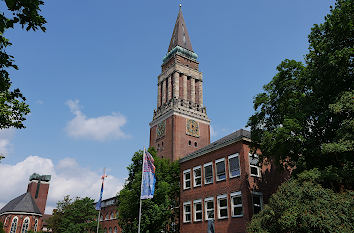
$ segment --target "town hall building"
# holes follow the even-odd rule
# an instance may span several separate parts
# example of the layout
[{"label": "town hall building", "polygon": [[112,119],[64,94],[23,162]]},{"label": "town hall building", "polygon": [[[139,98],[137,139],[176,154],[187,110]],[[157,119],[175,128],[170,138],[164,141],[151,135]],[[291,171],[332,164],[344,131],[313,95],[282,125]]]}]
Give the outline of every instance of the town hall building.
[{"label": "town hall building", "polygon": [[180,8],[168,50],[161,66],[162,70],[157,79],[157,107],[154,111],[153,119],[150,125],[150,146],[157,150],[157,156],[174,161],[178,160],[180,164],[180,216],[179,225],[181,233],[199,233],[208,231],[208,227],[219,233],[237,233],[246,232],[247,225],[253,215],[261,211],[265,203],[287,176],[276,171],[271,164],[265,165],[259,164],[257,154],[252,154],[250,150],[251,135],[249,131],[241,129],[210,144],[210,120],[207,115],[206,108],[203,103],[203,76],[199,69],[198,57],[193,48],[182,13]]}]

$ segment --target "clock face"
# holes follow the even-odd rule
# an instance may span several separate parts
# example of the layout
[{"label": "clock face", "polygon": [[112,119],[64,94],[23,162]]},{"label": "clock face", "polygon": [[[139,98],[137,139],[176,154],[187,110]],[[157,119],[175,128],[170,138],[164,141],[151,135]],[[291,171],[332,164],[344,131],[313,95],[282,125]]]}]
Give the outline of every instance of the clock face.
[{"label": "clock face", "polygon": [[198,122],[195,122],[197,121],[191,119],[187,119],[186,126],[186,134],[191,136],[198,137],[199,137],[199,126]]},{"label": "clock face", "polygon": [[164,121],[160,122],[157,126],[156,131],[157,139],[163,137],[165,134],[166,125],[166,121]]}]

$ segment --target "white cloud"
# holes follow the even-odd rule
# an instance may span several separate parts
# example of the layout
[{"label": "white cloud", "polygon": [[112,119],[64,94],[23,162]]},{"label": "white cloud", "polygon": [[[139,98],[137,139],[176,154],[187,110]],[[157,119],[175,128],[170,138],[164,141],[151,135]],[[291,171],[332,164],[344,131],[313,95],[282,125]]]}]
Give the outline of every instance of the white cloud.
[{"label": "white cloud", "polygon": [[[72,197],[90,197],[96,200],[98,200],[101,182],[100,178],[102,174],[100,171],[94,171],[80,166],[74,158],[66,158],[58,162],[58,164],[54,164],[52,160],[36,156],[28,156],[25,160],[13,165],[2,163],[0,165],[0,178],[1,182],[0,197],[0,208],[2,208],[7,202],[20,195],[26,192],[28,180],[29,176],[33,173],[48,174],[52,175],[52,180],[51,178],[46,211],[46,213],[51,213],[57,202],[63,199],[65,195],[69,195]],[[103,197],[105,199],[116,195],[118,191],[122,188],[124,182],[113,176],[108,176],[105,181],[105,187]]]},{"label": "white cloud", "polygon": [[127,121],[125,117],[118,113],[114,113],[111,115],[102,116],[95,118],[89,118],[81,111],[78,100],[70,100],[66,102],[71,111],[75,116],[72,120],[67,123],[66,129],[67,133],[72,137],[77,138],[82,138],[94,140],[99,141],[103,141],[113,139],[119,139],[128,137],[121,128],[125,125]]},{"label": "white cloud", "polygon": [[11,128],[7,129],[1,129],[0,132],[0,155],[7,155],[11,149],[11,140],[13,137],[15,133],[15,129]]}]

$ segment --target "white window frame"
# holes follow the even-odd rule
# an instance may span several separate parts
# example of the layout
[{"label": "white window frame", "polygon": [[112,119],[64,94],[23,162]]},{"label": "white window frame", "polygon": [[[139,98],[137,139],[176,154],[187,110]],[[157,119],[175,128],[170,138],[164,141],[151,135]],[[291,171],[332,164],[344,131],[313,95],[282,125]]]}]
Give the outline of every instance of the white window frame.
[{"label": "white window frame", "polygon": [[[254,157],[259,159],[259,156],[257,154],[251,155],[253,154],[249,153],[249,162],[250,172],[250,176],[256,177],[260,177],[261,175],[261,168],[259,166],[253,165],[250,163],[251,158]],[[251,167],[253,167],[257,169],[257,176],[256,174],[252,174],[251,171]]]},{"label": "white window frame", "polygon": [[[214,180],[214,173],[213,164],[214,163],[211,162],[207,163],[203,165],[204,178],[204,182],[205,186],[207,184],[212,184]],[[210,174],[212,174],[211,178],[211,182],[207,182],[206,178],[207,179],[205,171],[205,169],[207,166],[211,166],[212,173]]]},{"label": "white window frame", "polygon": [[[17,216],[16,216],[12,219],[10,227],[10,233],[15,233],[17,230],[17,228],[19,221]],[[14,229],[13,228],[13,224],[15,224]],[[15,221],[16,219],[16,223]]]},{"label": "white window frame", "polygon": [[[201,199],[197,199],[199,200],[194,200],[193,203],[193,220],[194,222],[198,222],[203,221],[203,204]],[[201,219],[197,219],[197,217],[196,219],[197,213],[201,213],[202,215]],[[196,206],[198,204],[202,205],[201,206],[201,210],[197,211]]]},{"label": "white window frame", "polygon": [[[243,216],[243,209],[242,196],[241,191],[237,191],[239,192],[234,192],[230,194],[231,209],[231,213],[232,217],[241,217]],[[242,211],[242,213],[240,215],[236,215],[234,212],[234,208],[236,207],[241,207]],[[234,205],[233,198],[235,197],[240,197],[241,199],[241,204]]]},{"label": "white window frame", "polygon": [[[236,154],[229,155],[228,158],[229,178],[240,177],[241,175],[241,171],[240,160],[239,153],[234,153]],[[231,172],[230,159],[234,158],[236,157],[238,158],[239,172],[240,174],[239,175],[235,175],[233,176]]]},{"label": "white window frame", "polygon": [[[184,190],[192,188],[191,187],[191,169],[186,169],[188,170],[184,170],[183,173],[183,188]],[[188,172],[190,176],[188,177],[190,177],[189,180],[187,180],[186,179],[186,175]],[[186,187],[186,185],[187,181],[189,181],[190,184],[189,187]]]},{"label": "white window frame", "polygon": [[[217,206],[218,212],[217,210],[218,214],[218,219],[224,219],[228,218],[229,213],[228,212],[228,198],[226,194],[225,195],[221,195],[217,196]],[[221,209],[220,204],[220,199],[226,199],[226,207],[222,207]],[[227,216],[223,217],[220,216],[220,212],[222,209],[226,209],[227,211]]]},{"label": "white window frame", "polygon": [[[30,227],[30,218],[28,217],[27,217],[23,220],[22,224],[21,231],[21,233],[27,233]],[[28,220],[28,222],[25,221]]]},{"label": "white window frame", "polygon": [[[183,205],[183,222],[186,223],[190,223],[192,219],[192,208],[191,203],[189,200],[188,202],[184,202]],[[191,215],[190,216],[190,220],[188,221],[186,221],[186,209],[185,207],[188,205],[190,206],[190,212],[187,212],[187,214]]]},{"label": "white window frame", "polygon": [[[208,197],[210,198],[205,198],[204,201],[205,217],[206,222],[208,220],[214,220],[215,218],[215,206],[214,197]],[[208,209],[207,202],[210,202],[210,200],[213,204],[213,209]],[[209,218],[208,213],[208,211],[213,211],[214,215],[214,217],[213,218]]]},{"label": "white window frame", "polygon": [[[263,209],[263,194],[260,192],[251,192],[252,202],[252,213],[255,214],[254,211],[254,206],[256,206],[256,205],[253,201],[253,196],[255,195],[260,197],[260,204],[259,206],[262,211]],[[257,205],[258,207],[258,204]]]},{"label": "white window frame", "polygon": [[[226,180],[226,167],[225,158],[222,158],[215,161],[215,167],[216,167],[215,169],[216,173],[215,171],[216,175],[216,181],[221,181]],[[221,163],[219,162],[224,162],[224,168],[225,174],[225,178],[221,179],[218,178],[218,174],[217,163]]]},{"label": "white window frame", "polygon": [[35,219],[34,231],[37,232],[38,226],[38,219]]},{"label": "white window frame", "polygon": [[[193,187],[200,187],[202,183],[202,171],[201,166],[196,166],[198,167],[194,167],[193,170]],[[200,176],[198,177],[196,177],[195,172],[196,170],[200,169]],[[200,179],[200,183],[198,186],[196,183],[196,179],[200,178],[198,179]]]}]

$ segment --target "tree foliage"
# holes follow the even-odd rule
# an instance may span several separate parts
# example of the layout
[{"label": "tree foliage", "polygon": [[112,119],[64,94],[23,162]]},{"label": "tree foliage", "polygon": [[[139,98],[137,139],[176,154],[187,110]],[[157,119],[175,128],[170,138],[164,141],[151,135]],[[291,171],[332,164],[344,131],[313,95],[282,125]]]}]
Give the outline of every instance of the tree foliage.
[{"label": "tree foliage", "polygon": [[19,24],[28,31],[31,30],[35,31],[39,29],[45,31],[44,25],[47,21],[39,14],[40,10],[40,6],[44,4],[44,2],[40,0],[2,0],[6,6],[1,9],[7,8],[7,12],[0,12],[0,129],[12,127],[19,128],[24,128],[23,122],[26,118],[24,117],[31,111],[25,102],[25,98],[18,88],[13,89],[9,74],[7,70],[11,68],[18,69],[14,62],[14,57],[6,53],[6,48],[12,45],[12,44],[4,35],[7,29],[12,28],[17,24]]},{"label": "tree foliage", "polygon": [[[142,211],[141,232],[147,233],[162,232],[178,232],[178,226],[173,227],[179,215],[179,204],[178,200],[179,194],[179,166],[178,162],[170,162],[169,160],[160,158],[156,156],[156,152],[152,147],[148,150],[153,156],[156,169],[156,183],[154,197],[155,198],[142,201]],[[123,231],[127,233],[136,233],[138,226],[138,219],[140,199],[140,194],[142,170],[143,151],[139,150],[132,158],[132,164],[128,166],[129,176],[124,187],[120,192],[118,198],[118,214],[119,224]]]},{"label": "tree foliage", "polygon": [[341,193],[336,193],[330,189],[323,188],[318,182],[320,179],[321,173],[316,169],[313,170],[304,172],[300,174],[298,179],[292,179],[280,186],[278,192],[272,195],[269,202],[261,212],[253,217],[248,228],[248,232],[271,233],[289,233],[316,232],[331,233],[333,232],[344,233],[354,232],[354,192],[352,191]]},{"label": "tree foliage", "polygon": [[0,222],[0,233],[5,233],[4,229],[3,228],[3,224],[4,223]]},{"label": "tree foliage", "polygon": [[296,173],[314,168],[320,168],[323,184],[336,190],[343,190],[343,188],[352,188],[354,169],[354,97],[353,93],[354,81],[353,75],[354,39],[354,4],[352,0],[337,0],[335,6],[325,18],[324,24],[314,25],[309,36],[309,51],[305,58],[305,64],[292,60],[284,60],[277,68],[278,72],[269,84],[264,86],[264,92],[257,95],[254,100],[254,107],[256,111],[249,119],[248,124],[251,128],[253,149],[260,149],[262,153],[261,159],[267,158],[279,165],[284,165],[296,168]]},{"label": "tree foliage", "polygon": [[70,196],[65,196],[63,201],[59,201],[57,204],[57,208],[53,211],[53,216],[48,219],[48,224],[53,233],[70,233],[75,232],[80,233],[95,232],[97,225],[97,216],[98,214],[94,207],[94,200],[88,197],[71,199]]}]

